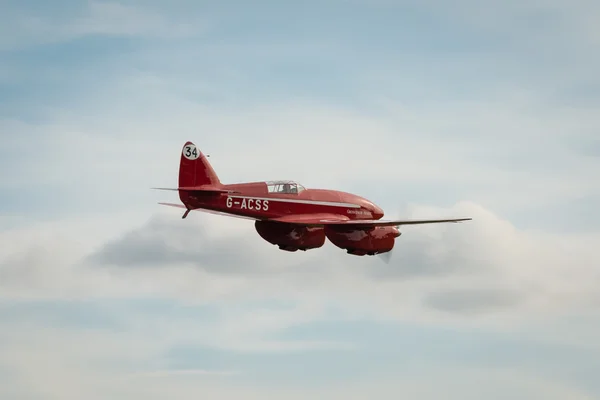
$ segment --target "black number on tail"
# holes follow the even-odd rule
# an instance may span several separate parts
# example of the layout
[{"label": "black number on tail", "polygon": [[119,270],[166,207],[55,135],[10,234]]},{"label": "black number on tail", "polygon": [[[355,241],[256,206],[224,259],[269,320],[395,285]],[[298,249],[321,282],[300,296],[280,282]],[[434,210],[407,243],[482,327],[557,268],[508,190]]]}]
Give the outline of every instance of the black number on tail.
[{"label": "black number on tail", "polygon": [[185,156],[188,158],[196,158],[198,157],[198,153],[196,148],[193,148],[193,151],[190,146],[186,146],[185,149]]}]

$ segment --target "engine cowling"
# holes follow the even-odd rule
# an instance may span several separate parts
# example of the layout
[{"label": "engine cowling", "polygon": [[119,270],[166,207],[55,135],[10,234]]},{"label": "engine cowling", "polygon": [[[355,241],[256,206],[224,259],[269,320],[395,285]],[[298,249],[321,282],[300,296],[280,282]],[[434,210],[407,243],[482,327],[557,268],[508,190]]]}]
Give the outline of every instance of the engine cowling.
[{"label": "engine cowling", "polygon": [[401,235],[397,227],[392,226],[363,228],[360,229],[348,227],[334,227],[326,226],[325,231],[326,237],[336,246],[347,251],[347,253],[355,255],[373,255],[388,252],[392,250],[395,243],[395,239]]},{"label": "engine cowling", "polygon": [[321,247],[324,245],[326,237],[324,228],[320,227],[313,227],[299,226],[291,224],[267,221],[255,221],[255,229],[262,238],[268,242],[279,247],[279,249],[287,251],[307,250]]}]

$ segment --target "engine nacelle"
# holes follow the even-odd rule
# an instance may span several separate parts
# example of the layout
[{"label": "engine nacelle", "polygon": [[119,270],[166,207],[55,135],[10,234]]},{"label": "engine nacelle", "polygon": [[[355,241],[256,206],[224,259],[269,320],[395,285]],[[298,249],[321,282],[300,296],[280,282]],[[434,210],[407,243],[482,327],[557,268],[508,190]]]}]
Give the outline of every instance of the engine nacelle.
[{"label": "engine nacelle", "polygon": [[349,227],[334,227],[326,226],[325,231],[326,237],[336,246],[347,251],[349,254],[358,255],[373,255],[388,252],[393,249],[395,243],[395,239],[401,235],[397,227],[392,226],[388,226],[357,229]]},{"label": "engine nacelle", "polygon": [[313,227],[299,226],[291,224],[267,221],[255,221],[255,229],[262,238],[271,244],[279,246],[279,249],[289,251],[305,250],[323,247],[326,238],[324,228],[320,227]]}]

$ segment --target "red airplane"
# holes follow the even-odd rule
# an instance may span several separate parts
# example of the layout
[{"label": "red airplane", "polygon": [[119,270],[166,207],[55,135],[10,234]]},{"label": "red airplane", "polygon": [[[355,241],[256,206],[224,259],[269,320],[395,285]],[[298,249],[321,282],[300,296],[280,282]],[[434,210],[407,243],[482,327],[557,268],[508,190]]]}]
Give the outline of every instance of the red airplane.
[{"label": "red airplane", "polygon": [[196,210],[254,220],[256,230],[263,239],[285,251],[307,250],[322,247],[326,238],[336,246],[353,255],[373,255],[389,252],[394,248],[395,239],[401,235],[399,225],[457,222],[471,220],[471,218],[412,220],[381,220],[384,215],[383,210],[372,202],[356,195],[340,191],[317,189],[308,189],[297,182],[284,180],[230,184],[222,184],[205,155],[189,140],[183,147],[180,161],[179,188],[154,188],[160,190],[170,190],[177,191],[183,204],[163,203],[159,204],[187,209],[181,218],[186,218],[191,210]]}]

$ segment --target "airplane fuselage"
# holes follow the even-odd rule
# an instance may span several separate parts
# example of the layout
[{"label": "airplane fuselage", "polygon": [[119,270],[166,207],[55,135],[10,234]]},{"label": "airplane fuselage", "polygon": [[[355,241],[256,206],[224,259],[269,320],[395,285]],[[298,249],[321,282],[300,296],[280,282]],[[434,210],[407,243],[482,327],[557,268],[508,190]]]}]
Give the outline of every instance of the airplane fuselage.
[{"label": "airplane fuselage", "polygon": [[306,189],[294,182],[284,184],[294,185],[295,192],[286,193],[270,191],[273,186],[283,186],[282,180],[272,182],[257,182],[223,185],[222,189],[229,190],[235,193],[223,193],[219,195],[196,193],[192,194],[182,193],[182,199],[193,208],[197,208],[220,212],[228,214],[256,218],[274,218],[288,215],[311,214],[330,214],[343,215],[352,220],[376,220],[382,218],[384,214],[381,208],[365,198],[349,193],[340,191],[319,189]]}]

